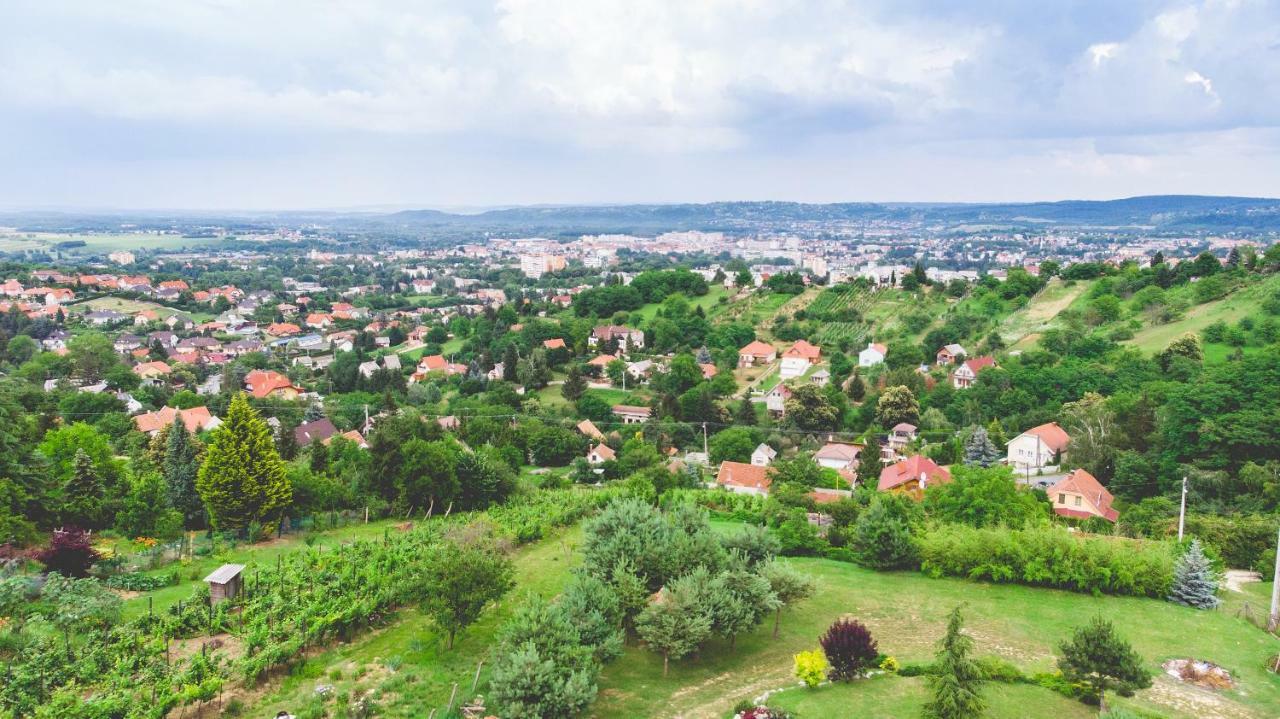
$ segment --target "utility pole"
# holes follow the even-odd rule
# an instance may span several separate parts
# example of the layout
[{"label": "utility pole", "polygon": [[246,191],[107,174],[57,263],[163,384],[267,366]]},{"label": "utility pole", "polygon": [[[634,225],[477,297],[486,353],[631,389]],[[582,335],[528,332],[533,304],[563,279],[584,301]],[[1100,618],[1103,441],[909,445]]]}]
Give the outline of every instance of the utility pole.
[{"label": "utility pole", "polygon": [[1185,521],[1185,515],[1187,491],[1187,477],[1184,475],[1182,482],[1180,509],[1178,531],[1178,539],[1179,543],[1183,540]]},{"label": "utility pole", "polygon": [[1273,583],[1268,627],[1269,631],[1275,632],[1280,625],[1280,533],[1278,533],[1277,544],[1277,554],[1273,577]]},{"label": "utility pole", "polygon": [[702,423],[702,427],[704,436],[704,455],[707,455],[709,457],[708,443],[707,438],[707,425],[705,421]]}]

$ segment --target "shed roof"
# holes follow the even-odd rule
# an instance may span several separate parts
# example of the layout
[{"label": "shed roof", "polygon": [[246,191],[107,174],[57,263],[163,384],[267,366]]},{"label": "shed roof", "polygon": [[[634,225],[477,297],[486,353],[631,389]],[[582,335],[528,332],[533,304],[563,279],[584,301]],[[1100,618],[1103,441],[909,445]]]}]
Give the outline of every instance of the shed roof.
[{"label": "shed roof", "polygon": [[241,564],[224,564],[206,577],[203,581],[218,584],[225,584],[229,582],[237,576],[245,569],[245,565]]}]

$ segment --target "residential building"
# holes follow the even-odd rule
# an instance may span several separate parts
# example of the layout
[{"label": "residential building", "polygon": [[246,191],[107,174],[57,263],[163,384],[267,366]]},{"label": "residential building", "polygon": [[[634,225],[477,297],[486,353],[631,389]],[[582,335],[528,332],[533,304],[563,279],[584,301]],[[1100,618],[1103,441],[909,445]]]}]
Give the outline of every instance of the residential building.
[{"label": "residential building", "polygon": [[983,369],[997,366],[994,357],[988,355],[966,360],[952,372],[951,376],[954,387],[958,389],[967,389],[975,383],[979,373]]},{"label": "residential building", "polygon": [[297,446],[303,448],[316,441],[324,441],[339,433],[336,427],[328,417],[301,424],[294,429],[294,435]]},{"label": "residential building", "polygon": [[770,364],[777,359],[777,350],[773,346],[759,340],[755,340],[740,349],[738,367],[750,367]]},{"label": "residential building", "polygon": [[797,341],[783,353],[780,368],[780,376],[784,380],[803,375],[812,366],[819,362],[821,353],[820,348],[802,339]]},{"label": "residential building", "polygon": [[767,495],[771,484],[770,469],[766,467],[737,462],[726,461],[721,463],[717,475],[716,484],[729,491],[742,494],[761,495]]},{"label": "residential building", "polygon": [[837,470],[851,470],[855,469],[858,461],[859,455],[863,448],[861,445],[847,443],[829,442],[814,454],[814,461],[822,467]]},{"label": "residential building", "polygon": [[138,415],[134,417],[135,425],[139,431],[151,435],[155,435],[170,425],[177,419],[181,419],[186,429],[190,432],[210,431],[221,425],[221,420],[212,416],[206,406],[201,406],[188,409],[178,409],[171,407],[164,407],[159,410]]},{"label": "residential building", "polygon": [[1060,516],[1075,519],[1088,519],[1092,517],[1100,517],[1114,524],[1118,518],[1118,513],[1112,506],[1113,496],[1089,473],[1083,469],[1076,469],[1047,490],[1047,494],[1053,506],[1053,511]]},{"label": "residential building", "polygon": [[936,352],[936,363],[941,366],[951,365],[968,354],[966,350],[961,345],[952,343],[944,346]]},{"label": "residential building", "polygon": [[621,352],[627,352],[631,350],[642,350],[645,346],[644,332],[640,330],[621,326],[608,325],[595,327],[588,339],[588,346],[602,350],[611,350],[616,349]]},{"label": "residential building", "polygon": [[883,363],[887,355],[887,349],[886,345],[878,343],[869,343],[867,347],[859,353],[859,367],[869,367]]},{"label": "residential building", "polygon": [[600,443],[590,448],[586,457],[587,461],[593,465],[597,465],[616,459],[616,453],[604,443]]},{"label": "residential building", "polygon": [[777,451],[765,443],[760,443],[751,455],[751,464],[756,466],[767,467],[777,455]]},{"label": "residential building", "polygon": [[1022,471],[1039,470],[1045,467],[1059,464],[1070,443],[1070,436],[1056,423],[1050,422],[1028,429],[1010,440],[1007,446],[1007,463],[1016,469]]},{"label": "residential building", "polygon": [[929,485],[945,483],[951,481],[951,476],[948,470],[938,465],[932,460],[922,455],[915,455],[882,469],[878,484],[878,490],[904,493],[916,499],[922,498],[925,491]]},{"label": "residential building", "polygon": [[649,420],[652,410],[648,407],[625,405],[618,404],[612,407],[613,414],[621,419],[626,424],[639,424]]}]

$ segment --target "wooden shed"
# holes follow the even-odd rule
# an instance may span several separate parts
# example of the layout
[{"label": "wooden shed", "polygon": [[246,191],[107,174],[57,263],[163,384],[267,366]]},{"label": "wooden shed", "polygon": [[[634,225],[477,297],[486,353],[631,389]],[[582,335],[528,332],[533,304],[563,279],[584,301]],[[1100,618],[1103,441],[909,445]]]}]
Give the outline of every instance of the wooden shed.
[{"label": "wooden shed", "polygon": [[245,566],[241,564],[224,564],[204,579],[209,584],[211,604],[216,606],[221,601],[234,599],[241,593],[243,580],[242,575]]}]

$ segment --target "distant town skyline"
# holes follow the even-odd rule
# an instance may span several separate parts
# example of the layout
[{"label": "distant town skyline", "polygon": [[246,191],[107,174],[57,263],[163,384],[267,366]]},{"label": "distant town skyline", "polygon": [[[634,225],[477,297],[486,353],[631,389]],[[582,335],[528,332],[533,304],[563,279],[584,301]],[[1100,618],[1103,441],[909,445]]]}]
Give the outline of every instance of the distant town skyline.
[{"label": "distant town skyline", "polygon": [[1256,0],[1012,3],[991,1],[683,2],[588,0],[555,3],[380,0],[345,4],[210,2],[158,6],[139,0],[109,4],[14,2],[0,10],[0,164],[0,207],[253,210],[667,203],[739,200],[943,202],[1021,202],[1179,194],[1280,197],[1280,3]]}]

